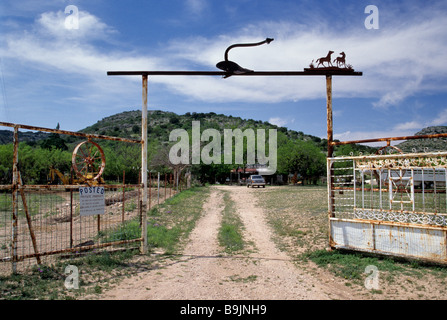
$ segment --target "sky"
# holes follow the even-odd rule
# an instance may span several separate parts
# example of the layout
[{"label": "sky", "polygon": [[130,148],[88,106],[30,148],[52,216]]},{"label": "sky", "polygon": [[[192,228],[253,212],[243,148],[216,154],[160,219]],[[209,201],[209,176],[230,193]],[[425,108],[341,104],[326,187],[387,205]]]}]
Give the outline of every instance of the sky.
[{"label": "sky", "polygon": [[[257,71],[303,71],[311,62],[333,50],[333,60],[342,52],[346,52],[346,62],[364,76],[333,76],[334,139],[349,140],[411,135],[428,126],[447,125],[447,1],[404,1],[348,0],[344,1],[250,0],[168,0],[164,1],[146,0],[109,1],[105,0],[0,0],[0,121],[52,128],[59,123],[62,130],[78,131],[108,116],[125,111],[142,110],[141,76],[107,76],[107,71],[218,71],[216,64],[223,60],[226,47],[236,43],[259,42],[268,37],[275,40],[269,44],[250,48],[236,48],[230,51],[228,58],[246,68]],[[249,119],[261,120],[320,137],[326,138],[326,86],[324,77],[213,77],[151,76],[149,80],[148,110],[171,111],[181,115],[187,112],[213,112]],[[376,6],[374,11],[367,10],[368,5]]]}]

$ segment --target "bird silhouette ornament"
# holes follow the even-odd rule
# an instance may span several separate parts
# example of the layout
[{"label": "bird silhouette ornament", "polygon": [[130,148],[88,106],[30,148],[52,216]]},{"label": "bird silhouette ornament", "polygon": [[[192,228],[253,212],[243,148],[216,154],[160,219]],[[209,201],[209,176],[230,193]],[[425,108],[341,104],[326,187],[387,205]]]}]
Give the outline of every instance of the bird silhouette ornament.
[{"label": "bird silhouette ornament", "polygon": [[266,43],[268,44],[274,40],[273,38],[267,38],[263,41],[255,43],[235,44],[230,46],[226,49],[224,57],[226,59],[216,64],[216,67],[222,70],[226,73],[223,77],[223,78],[227,78],[231,76],[232,75],[244,74],[252,72],[254,72],[253,70],[247,69],[242,67],[236,63],[232,61],[228,60],[228,54],[230,50],[236,47],[245,47],[258,46]]}]

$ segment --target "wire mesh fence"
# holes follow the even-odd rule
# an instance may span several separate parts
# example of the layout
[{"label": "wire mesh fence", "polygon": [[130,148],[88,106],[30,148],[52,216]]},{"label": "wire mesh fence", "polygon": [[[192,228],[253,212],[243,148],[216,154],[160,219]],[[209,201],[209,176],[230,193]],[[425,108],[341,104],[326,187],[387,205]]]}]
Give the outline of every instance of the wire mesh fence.
[{"label": "wire mesh fence", "polygon": [[[34,264],[49,264],[62,256],[95,253],[100,251],[139,247],[143,240],[142,235],[143,199],[143,185],[139,180],[138,173],[141,169],[141,159],[134,154],[142,154],[139,145],[142,141],[100,136],[95,136],[97,143],[92,144],[105,151],[99,162],[108,160],[109,169],[100,178],[95,171],[95,160],[99,152],[92,149],[79,150],[79,136],[91,142],[92,136],[73,133],[78,139],[73,139],[70,132],[46,129],[64,136],[62,141],[72,142],[65,153],[56,148],[40,149],[38,155],[29,144],[18,143],[18,124],[14,132],[14,140],[12,144],[5,147],[0,167],[5,173],[0,181],[0,274],[23,271]],[[149,172],[147,184],[147,209],[160,204],[186,187],[185,182],[168,173]],[[101,214],[86,214],[82,206],[81,195],[83,189],[100,188],[103,193],[101,200]],[[124,148],[122,154],[131,158],[126,160],[127,166],[123,168],[118,166],[116,151]],[[72,169],[72,155],[69,149],[73,150],[73,159],[77,161],[81,174],[75,174]],[[88,178],[89,173],[93,176],[97,175],[97,179]],[[103,171],[106,163],[99,163]],[[136,147],[121,146],[132,144]],[[75,156],[76,149],[80,154]]]}]

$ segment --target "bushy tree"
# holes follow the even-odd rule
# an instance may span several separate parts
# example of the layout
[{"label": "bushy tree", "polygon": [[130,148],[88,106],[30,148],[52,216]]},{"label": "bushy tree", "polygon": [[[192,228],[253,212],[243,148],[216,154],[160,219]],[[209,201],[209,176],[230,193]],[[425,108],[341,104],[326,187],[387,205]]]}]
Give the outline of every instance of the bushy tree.
[{"label": "bushy tree", "polygon": [[325,154],[313,143],[309,141],[295,140],[290,140],[280,133],[278,133],[278,173],[283,174],[287,174],[291,173],[300,175],[303,179],[305,181],[316,183],[319,177],[325,174],[326,168],[326,161]]}]

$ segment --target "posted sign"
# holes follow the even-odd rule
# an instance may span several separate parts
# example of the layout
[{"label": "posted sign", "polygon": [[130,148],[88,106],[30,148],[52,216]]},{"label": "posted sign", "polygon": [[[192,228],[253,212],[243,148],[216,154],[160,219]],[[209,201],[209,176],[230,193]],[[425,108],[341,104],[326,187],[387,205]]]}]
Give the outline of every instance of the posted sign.
[{"label": "posted sign", "polygon": [[86,216],[104,214],[105,203],[104,196],[104,187],[79,187],[80,205],[80,216]]}]

